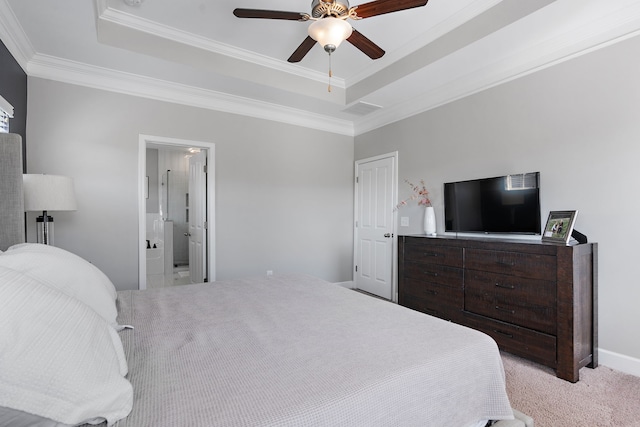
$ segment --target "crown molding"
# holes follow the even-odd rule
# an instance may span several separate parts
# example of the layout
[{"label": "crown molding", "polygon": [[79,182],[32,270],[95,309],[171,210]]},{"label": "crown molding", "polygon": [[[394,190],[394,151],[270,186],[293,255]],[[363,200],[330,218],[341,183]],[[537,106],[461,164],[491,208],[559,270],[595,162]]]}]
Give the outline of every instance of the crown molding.
[{"label": "crown molding", "polygon": [[113,70],[40,54],[36,54],[29,62],[26,73],[30,76],[46,79],[166,102],[175,103],[212,110],[219,111],[290,124],[349,136],[353,136],[353,122],[265,102],[152,78]]},{"label": "crown molding", "polygon": [[[402,102],[379,110],[353,121],[315,114],[311,112],[247,98],[146,77],[35,53],[33,47],[6,1],[0,0],[0,37],[16,60],[29,76],[37,77],[140,97],[259,118],[350,136],[359,135],[538,71],[640,34],[640,1],[629,2],[611,13],[600,17],[560,36],[542,42],[482,68],[471,70],[464,76]],[[106,0],[95,0],[100,8],[106,6]]]},{"label": "crown molding", "polygon": [[30,59],[35,55],[35,51],[13,11],[5,0],[0,0],[0,38],[22,69],[26,72]]},{"label": "crown molding", "polygon": [[[199,49],[271,69],[287,74],[322,83],[326,83],[326,74],[250,51],[222,43],[181,30],[133,15],[123,11],[109,7],[106,0],[96,0],[98,14],[97,19],[157,37],[169,40]],[[344,78],[332,77],[332,86],[344,89],[346,84]]]},{"label": "crown molding", "polygon": [[482,68],[470,70],[465,75],[406,101],[383,109],[355,121],[354,126],[356,136],[427,111],[547,68],[636,36],[640,36],[640,2],[636,2],[619,9],[612,13],[598,18],[558,37],[550,39]]}]

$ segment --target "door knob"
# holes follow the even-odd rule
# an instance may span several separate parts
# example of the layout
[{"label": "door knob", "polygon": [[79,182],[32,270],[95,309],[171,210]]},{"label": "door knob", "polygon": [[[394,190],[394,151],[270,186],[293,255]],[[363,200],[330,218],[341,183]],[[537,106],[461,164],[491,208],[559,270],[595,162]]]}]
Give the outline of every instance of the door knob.
[{"label": "door knob", "polygon": [[389,238],[393,236],[389,233],[388,233],[384,234],[385,239],[386,238]]},{"label": "door knob", "polygon": [[187,232],[185,232],[184,235],[185,236],[189,237],[190,235],[191,237],[191,234]]}]

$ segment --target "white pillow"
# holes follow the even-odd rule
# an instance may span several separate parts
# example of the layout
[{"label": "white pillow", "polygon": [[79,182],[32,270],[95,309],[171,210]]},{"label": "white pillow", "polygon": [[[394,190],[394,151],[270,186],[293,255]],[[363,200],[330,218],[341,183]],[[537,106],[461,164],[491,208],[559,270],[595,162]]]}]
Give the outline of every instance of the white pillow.
[{"label": "white pillow", "polygon": [[117,315],[115,287],[103,272],[93,265],[80,257],[62,249],[42,244],[25,243],[10,247],[7,251],[0,255],[0,265],[20,272],[62,292],[67,295],[78,299],[92,308],[114,327],[118,327],[116,320]]},{"label": "white pillow", "polygon": [[103,286],[114,300],[118,297],[115,287],[108,277],[98,268],[81,257],[68,251],[54,246],[34,243],[21,243],[9,247],[6,251],[31,252],[44,253],[60,257],[66,260],[77,268],[81,268],[82,272],[77,272],[77,274],[87,274],[86,280],[90,279]]},{"label": "white pillow", "polygon": [[129,414],[132,408],[133,396],[132,385],[121,375],[121,342],[119,349],[107,322],[86,305],[32,278],[11,269],[0,267],[0,366],[0,405],[50,419],[61,423],[74,425],[89,422],[94,423],[106,419],[109,426]]}]

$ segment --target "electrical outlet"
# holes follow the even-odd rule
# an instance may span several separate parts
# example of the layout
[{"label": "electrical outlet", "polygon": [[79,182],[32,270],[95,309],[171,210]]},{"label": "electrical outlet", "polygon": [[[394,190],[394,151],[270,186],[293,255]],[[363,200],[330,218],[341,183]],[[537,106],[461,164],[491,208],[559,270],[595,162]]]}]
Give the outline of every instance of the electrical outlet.
[{"label": "electrical outlet", "polygon": [[267,270],[266,274],[267,276],[271,276],[273,275],[273,271],[271,270]]},{"label": "electrical outlet", "polygon": [[401,217],[401,223],[400,225],[404,227],[408,227],[409,225],[409,217]]}]

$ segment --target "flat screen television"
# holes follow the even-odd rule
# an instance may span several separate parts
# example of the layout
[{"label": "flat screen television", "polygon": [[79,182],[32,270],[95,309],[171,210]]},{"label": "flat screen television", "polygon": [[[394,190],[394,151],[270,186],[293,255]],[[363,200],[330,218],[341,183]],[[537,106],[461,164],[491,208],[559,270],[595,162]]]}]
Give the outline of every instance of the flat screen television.
[{"label": "flat screen television", "polygon": [[445,230],[448,232],[485,233],[541,234],[541,226],[539,188],[540,172],[534,172],[448,183],[444,183]]}]

